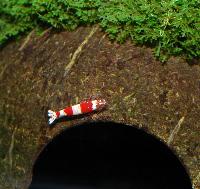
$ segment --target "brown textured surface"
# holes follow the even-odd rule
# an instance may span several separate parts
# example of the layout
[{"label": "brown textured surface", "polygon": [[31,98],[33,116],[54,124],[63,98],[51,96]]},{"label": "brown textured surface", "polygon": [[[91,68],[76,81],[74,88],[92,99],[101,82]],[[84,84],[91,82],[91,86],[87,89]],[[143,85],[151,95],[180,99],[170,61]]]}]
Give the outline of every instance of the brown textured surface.
[{"label": "brown textured surface", "polygon": [[[80,28],[73,32],[64,32],[56,33],[49,31],[40,37],[32,36],[21,52],[19,49],[25,39],[20,42],[12,42],[0,51],[0,150],[0,188],[26,188],[30,182],[32,167],[35,159],[46,143],[65,128],[87,120],[110,120],[130,124],[134,124],[159,138],[169,144],[183,162],[190,174],[195,189],[200,188],[200,94],[200,65],[190,65],[179,58],[172,58],[164,65],[155,60],[150,49],[135,46],[129,42],[122,45],[111,43],[101,31],[96,32],[82,50],[80,55],[68,75],[64,78],[64,70],[76,50],[90,32],[91,28]],[[107,111],[77,119],[60,123],[50,130],[47,125],[46,112],[49,108],[57,110],[71,104],[71,105],[91,96],[99,96],[105,98],[109,105]]]}]

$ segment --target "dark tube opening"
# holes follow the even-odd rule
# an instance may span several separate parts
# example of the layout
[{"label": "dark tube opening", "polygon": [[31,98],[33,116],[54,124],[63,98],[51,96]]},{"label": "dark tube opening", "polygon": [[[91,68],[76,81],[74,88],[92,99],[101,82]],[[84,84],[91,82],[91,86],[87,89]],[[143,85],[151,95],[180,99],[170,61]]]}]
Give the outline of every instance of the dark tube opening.
[{"label": "dark tube opening", "polygon": [[109,189],[113,188],[118,189],[192,189],[191,182],[189,177],[184,167],[174,153],[163,143],[151,135],[134,127],[112,122],[92,122],[70,128],[65,130],[51,141],[40,154],[34,165],[32,182],[29,188],[32,189],[94,189]]}]

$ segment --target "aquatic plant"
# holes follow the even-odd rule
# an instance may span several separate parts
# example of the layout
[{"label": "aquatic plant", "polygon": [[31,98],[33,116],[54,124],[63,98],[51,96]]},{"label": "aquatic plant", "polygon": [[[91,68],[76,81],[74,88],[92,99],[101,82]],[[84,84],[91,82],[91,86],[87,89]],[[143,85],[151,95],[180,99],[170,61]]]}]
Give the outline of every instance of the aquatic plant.
[{"label": "aquatic plant", "polygon": [[155,50],[155,56],[159,58],[161,61],[165,61],[171,56],[183,56],[190,59],[200,57],[200,1],[196,0],[138,0],[134,1],[130,0],[111,0],[107,1],[103,0],[5,0],[0,2],[0,46],[8,40],[32,29],[39,26],[46,25],[63,29],[73,30],[81,25],[95,24],[98,23],[108,34],[111,40],[116,40],[121,43],[127,40],[129,37],[135,44],[152,46]]}]

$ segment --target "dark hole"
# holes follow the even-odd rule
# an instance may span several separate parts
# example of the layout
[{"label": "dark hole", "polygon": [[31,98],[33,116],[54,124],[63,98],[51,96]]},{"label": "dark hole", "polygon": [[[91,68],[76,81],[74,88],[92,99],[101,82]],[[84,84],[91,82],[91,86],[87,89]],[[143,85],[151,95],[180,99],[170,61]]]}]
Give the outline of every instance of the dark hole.
[{"label": "dark hole", "polygon": [[42,152],[38,158],[34,166],[32,183],[29,189],[88,189],[92,188],[107,189],[113,188],[118,189],[192,189],[191,183],[188,175],[182,164],[167,146],[154,137],[141,130],[128,126],[111,122],[93,122],[73,127],[66,130],[51,141]]}]

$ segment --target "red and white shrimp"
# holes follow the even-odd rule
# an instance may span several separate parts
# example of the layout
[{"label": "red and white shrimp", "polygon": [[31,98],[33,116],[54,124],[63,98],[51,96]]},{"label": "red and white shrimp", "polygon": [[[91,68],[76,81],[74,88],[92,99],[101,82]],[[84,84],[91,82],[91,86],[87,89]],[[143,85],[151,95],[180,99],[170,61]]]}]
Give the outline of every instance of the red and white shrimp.
[{"label": "red and white shrimp", "polygon": [[50,125],[52,125],[55,121],[56,120],[63,117],[67,116],[68,117],[72,116],[77,115],[88,113],[98,110],[101,110],[106,105],[106,101],[103,99],[99,99],[101,100],[89,100],[83,101],[79,104],[67,107],[66,108],[59,111],[55,112],[51,110],[48,110],[49,124]]}]

